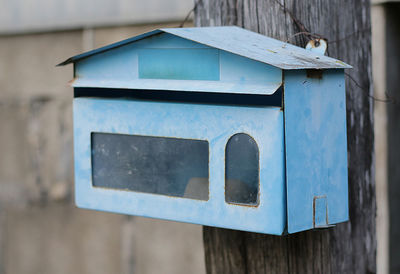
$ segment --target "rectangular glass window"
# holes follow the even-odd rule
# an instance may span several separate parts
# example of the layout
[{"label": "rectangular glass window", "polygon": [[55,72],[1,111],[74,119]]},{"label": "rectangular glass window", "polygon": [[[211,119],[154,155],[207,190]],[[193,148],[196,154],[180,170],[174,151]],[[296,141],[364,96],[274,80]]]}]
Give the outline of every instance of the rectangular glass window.
[{"label": "rectangular glass window", "polygon": [[100,133],[92,133],[91,139],[92,157],[92,180],[93,186],[98,187],[126,190],[202,200],[208,200],[209,194],[209,145],[207,141],[161,137]]}]

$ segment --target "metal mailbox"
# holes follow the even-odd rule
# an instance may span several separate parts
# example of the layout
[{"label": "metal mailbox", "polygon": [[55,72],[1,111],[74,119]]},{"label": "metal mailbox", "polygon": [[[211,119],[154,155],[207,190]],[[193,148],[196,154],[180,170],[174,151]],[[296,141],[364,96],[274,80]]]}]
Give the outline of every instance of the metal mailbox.
[{"label": "metal mailbox", "polygon": [[350,66],[338,60],[236,27],[160,29],[69,58],[59,65],[74,63],[74,109],[75,198],[78,207],[271,234],[279,235],[328,226],[348,220],[348,198],[345,97],[344,69]]}]

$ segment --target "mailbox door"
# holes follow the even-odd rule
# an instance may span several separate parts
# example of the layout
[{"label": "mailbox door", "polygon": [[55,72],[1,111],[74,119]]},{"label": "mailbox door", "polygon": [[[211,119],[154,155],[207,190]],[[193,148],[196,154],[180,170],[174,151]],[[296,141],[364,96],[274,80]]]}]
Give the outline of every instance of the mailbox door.
[{"label": "mailbox door", "polygon": [[[155,102],[139,100],[76,98],[74,102],[74,132],[76,203],[79,207],[98,210],[178,221],[257,232],[280,235],[284,232],[286,221],[286,206],[285,191],[283,113],[279,107],[254,107],[211,105],[187,103]],[[243,183],[247,180],[258,180],[256,197]],[[247,191],[253,195],[250,199],[239,200],[229,194],[234,192],[239,196]],[[257,175],[244,178],[240,177],[243,172]],[[258,161],[258,166],[248,163]]]}]

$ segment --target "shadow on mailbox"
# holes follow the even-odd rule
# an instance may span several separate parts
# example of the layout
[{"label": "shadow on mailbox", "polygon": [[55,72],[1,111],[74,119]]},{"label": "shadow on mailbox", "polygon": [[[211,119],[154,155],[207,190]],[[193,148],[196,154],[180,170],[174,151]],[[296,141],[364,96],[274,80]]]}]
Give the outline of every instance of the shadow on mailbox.
[{"label": "shadow on mailbox", "polygon": [[340,61],[236,27],[160,29],[69,58],[59,65],[74,63],[74,142],[76,203],[78,207],[249,231],[279,235],[328,226],[348,220],[347,160],[344,69],[351,67]]}]

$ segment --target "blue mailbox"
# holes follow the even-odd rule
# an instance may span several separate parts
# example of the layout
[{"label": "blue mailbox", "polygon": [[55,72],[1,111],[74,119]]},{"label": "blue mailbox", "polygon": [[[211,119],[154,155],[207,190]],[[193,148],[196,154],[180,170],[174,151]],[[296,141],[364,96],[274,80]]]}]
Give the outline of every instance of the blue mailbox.
[{"label": "blue mailbox", "polygon": [[328,226],[348,220],[348,197],[345,90],[344,69],[350,66],[338,60],[236,27],[160,29],[72,57],[59,65],[74,63],[74,109],[75,201],[78,207],[271,234],[279,235]]}]

